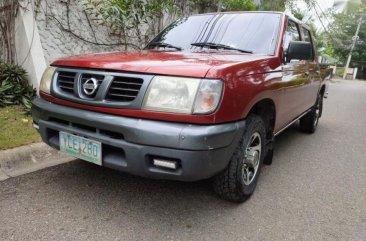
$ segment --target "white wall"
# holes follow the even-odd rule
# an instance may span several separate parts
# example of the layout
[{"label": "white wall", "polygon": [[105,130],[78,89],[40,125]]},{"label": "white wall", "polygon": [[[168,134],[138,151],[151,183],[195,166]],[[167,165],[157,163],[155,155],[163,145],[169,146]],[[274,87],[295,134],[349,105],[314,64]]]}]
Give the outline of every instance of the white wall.
[{"label": "white wall", "polygon": [[24,11],[23,9],[19,9],[18,15],[16,19],[15,26],[15,37],[16,57],[17,63],[21,65],[27,71],[29,80],[32,85],[38,89],[39,82],[46,67],[46,62],[38,30],[36,23],[34,19],[33,11]]},{"label": "white wall", "polygon": [[[67,1],[53,0],[42,0],[36,16],[36,20],[39,33],[47,64],[51,63],[56,59],[62,57],[86,53],[103,52],[115,51],[124,49],[124,46],[108,46],[108,44],[118,43],[120,40],[117,36],[113,36],[108,28],[100,24],[100,22],[93,20],[96,16],[92,16],[88,13],[80,0],[71,0],[69,5],[67,5]],[[88,41],[107,45],[91,44],[76,37],[72,34],[64,30],[69,29],[78,36]]]},{"label": "white wall", "polygon": [[[17,63],[23,67],[28,73],[28,78],[31,84],[38,89],[39,83],[43,73],[47,66],[57,59],[61,57],[87,53],[123,50],[123,46],[116,46],[98,45],[87,43],[75,37],[62,29],[61,23],[64,27],[67,26],[67,9],[64,1],[56,0],[41,0],[41,5],[36,9],[34,9],[33,1],[23,1],[22,5],[27,7],[26,11],[20,8],[16,19],[15,34],[16,57]],[[97,22],[92,20],[88,20],[83,7],[79,1],[71,0],[69,8],[69,19],[71,30],[83,38],[95,42],[109,44],[119,42],[118,38],[109,34],[108,28],[102,26]],[[60,23],[54,19],[55,17]]]}]

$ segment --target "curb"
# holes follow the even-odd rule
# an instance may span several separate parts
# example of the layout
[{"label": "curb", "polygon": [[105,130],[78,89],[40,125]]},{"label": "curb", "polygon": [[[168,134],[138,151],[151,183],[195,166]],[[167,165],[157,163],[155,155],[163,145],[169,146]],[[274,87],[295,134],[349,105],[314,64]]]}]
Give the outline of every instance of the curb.
[{"label": "curb", "polygon": [[10,149],[0,151],[0,181],[13,177],[36,171],[44,168],[68,162],[75,159],[57,150],[50,147],[44,143],[37,143]]}]

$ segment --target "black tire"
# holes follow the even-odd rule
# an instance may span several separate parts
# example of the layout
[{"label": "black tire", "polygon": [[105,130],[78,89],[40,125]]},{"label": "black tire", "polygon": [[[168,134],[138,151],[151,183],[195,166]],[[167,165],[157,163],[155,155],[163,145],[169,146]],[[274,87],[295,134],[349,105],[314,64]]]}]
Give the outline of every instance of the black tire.
[{"label": "black tire", "polygon": [[[246,121],[246,129],[226,169],[213,178],[213,182],[214,190],[218,195],[227,200],[237,202],[245,202],[254,192],[263,163],[263,161],[265,154],[265,125],[263,119],[256,115],[250,115]],[[253,164],[252,177],[249,172],[251,163],[257,164],[256,172]],[[259,146],[261,148],[258,155],[254,153],[258,151]]]},{"label": "black tire", "polygon": [[300,128],[303,132],[312,134],[313,133],[316,131],[320,117],[321,117],[323,108],[323,98],[321,94],[319,94],[315,105],[312,107],[311,111],[304,116],[300,119]]}]

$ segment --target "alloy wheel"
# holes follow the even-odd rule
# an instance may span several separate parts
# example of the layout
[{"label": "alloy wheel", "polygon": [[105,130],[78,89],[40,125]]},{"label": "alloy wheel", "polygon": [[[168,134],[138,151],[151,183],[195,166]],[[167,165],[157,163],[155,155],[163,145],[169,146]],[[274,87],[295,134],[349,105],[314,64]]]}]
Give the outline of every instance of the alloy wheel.
[{"label": "alloy wheel", "polygon": [[258,170],[261,158],[262,150],[262,142],[260,134],[258,132],[254,132],[256,133],[253,133],[247,145],[244,157],[242,169],[242,178],[245,185],[250,185],[253,181],[254,180]]}]

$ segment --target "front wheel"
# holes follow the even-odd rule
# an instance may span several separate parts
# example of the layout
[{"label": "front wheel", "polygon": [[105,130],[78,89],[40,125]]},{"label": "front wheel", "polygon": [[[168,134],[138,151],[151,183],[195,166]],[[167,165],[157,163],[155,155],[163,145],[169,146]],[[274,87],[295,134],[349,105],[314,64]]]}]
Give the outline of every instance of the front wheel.
[{"label": "front wheel", "polygon": [[300,119],[300,128],[303,132],[310,133],[314,133],[316,130],[319,122],[319,118],[320,118],[322,114],[323,104],[323,98],[321,94],[319,94],[315,105],[312,108],[309,113],[308,113]]},{"label": "front wheel", "polygon": [[214,178],[213,183],[215,192],[219,194],[223,198],[232,201],[239,202],[243,202],[251,196],[255,189],[264,159],[265,153],[265,125],[262,119],[256,115],[251,115],[247,118],[246,125],[246,129],[226,169],[215,177]]}]

